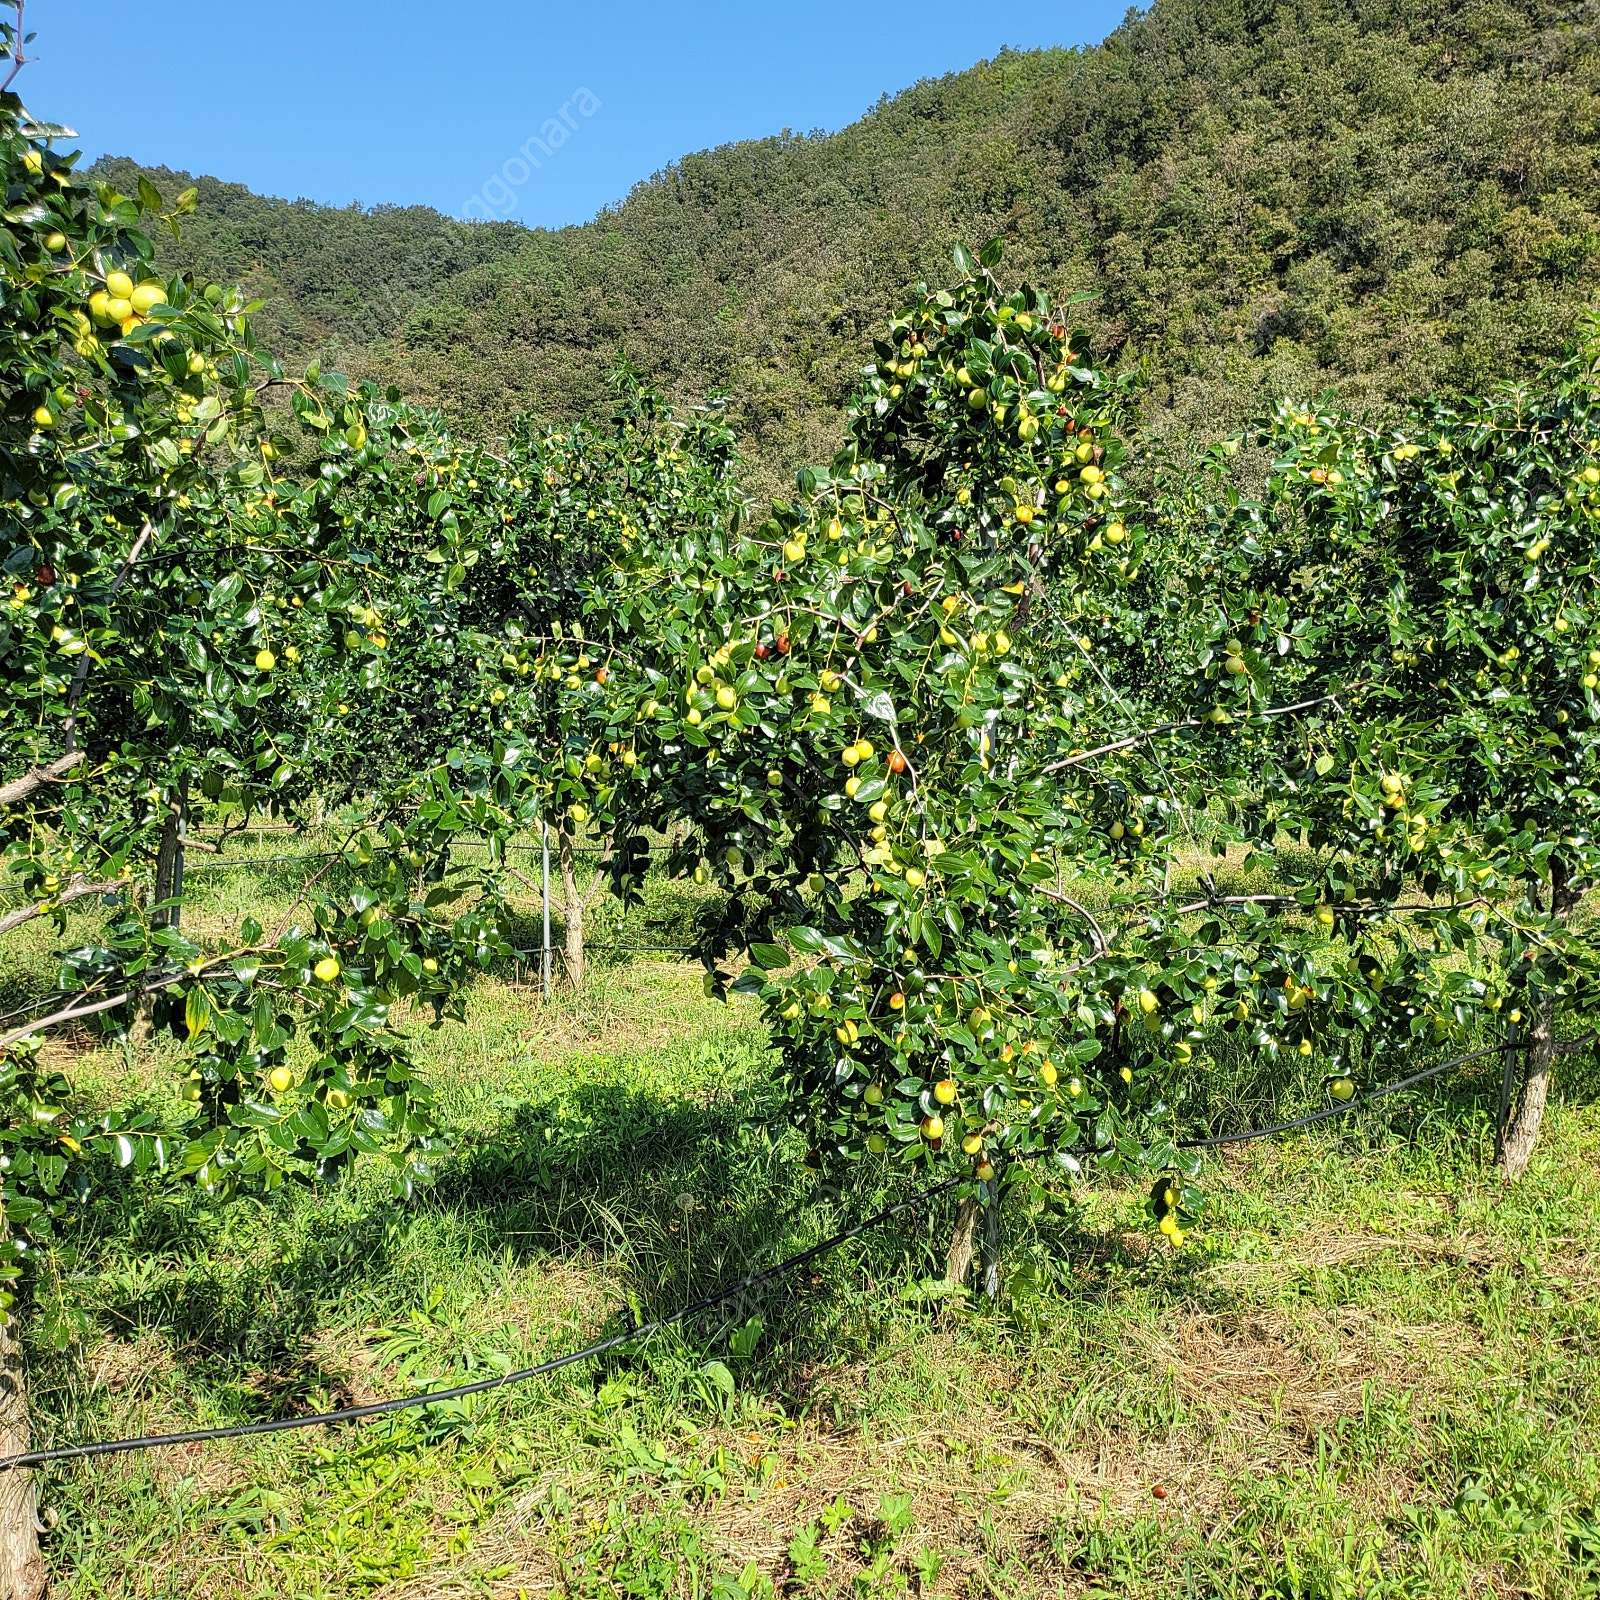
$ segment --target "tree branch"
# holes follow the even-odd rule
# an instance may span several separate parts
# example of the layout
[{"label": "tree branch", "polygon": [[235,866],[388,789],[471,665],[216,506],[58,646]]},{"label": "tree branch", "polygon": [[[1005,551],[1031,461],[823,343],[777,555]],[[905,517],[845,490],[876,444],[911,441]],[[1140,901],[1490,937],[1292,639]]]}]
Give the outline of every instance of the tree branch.
[{"label": "tree branch", "polygon": [[31,58],[26,57],[22,54],[24,39],[24,16],[25,0],[15,0],[16,23],[12,51],[13,67],[0,86],[0,93],[7,91],[19,73]]},{"label": "tree branch", "polygon": [[[78,663],[69,694],[64,729],[67,747],[69,751],[77,748],[76,733],[76,715],[77,707],[86,683],[91,655],[86,648]],[[113,580],[107,598],[108,607],[126,580],[153,532],[153,524],[147,520]]]},{"label": "tree branch", "polygon": [[214,968],[232,962],[256,946],[215,956],[137,987],[130,987],[120,993],[89,1004],[74,1004],[18,1027],[0,1037],[0,1053],[19,1041],[53,1026],[105,1012],[148,994],[157,992]]},{"label": "tree branch", "polygon": [[[1072,767],[1099,756],[1129,748],[1168,732],[1200,727],[1204,724],[1198,719],[1187,719],[1164,724],[1117,741],[1064,758],[1041,769],[1042,773],[1049,773]],[[1338,696],[1330,694],[1286,706],[1268,709],[1255,714],[1263,718],[1283,716],[1325,704],[1339,705]],[[1350,689],[1359,689],[1365,685],[1355,684]]]},{"label": "tree branch", "polygon": [[87,752],[74,747],[46,766],[36,768],[0,787],[0,806],[9,807],[19,803],[49,784],[61,781],[67,773],[85,759]]},{"label": "tree branch", "polygon": [[32,1021],[0,1037],[0,1051],[21,1040],[54,1025],[97,1014],[125,1004],[139,995],[155,991],[178,981],[184,974],[178,974],[138,990],[131,989],[92,1004],[71,1006]]},{"label": "tree branch", "polygon": [[542,895],[543,891],[541,884],[509,862],[505,864],[507,873],[521,883],[534,895]]},{"label": "tree branch", "polygon": [[279,924],[274,934],[274,943],[282,940],[286,933],[296,912],[316,883],[336,864],[344,862],[344,854],[356,832],[352,830],[346,834],[345,840],[336,853],[332,854],[316,872],[306,879]]},{"label": "tree branch", "polygon": [[0,935],[4,935],[34,918],[86,896],[109,893],[128,887],[127,880],[88,880],[79,873],[62,889],[43,902],[18,908],[0,917]]},{"label": "tree branch", "polygon": [[1103,931],[1094,916],[1081,904],[1063,893],[1035,885],[1034,892],[1041,894],[1047,898],[1064,904],[1079,914],[1089,924],[1097,950],[1097,955],[1103,956],[1109,952],[1110,947]]}]

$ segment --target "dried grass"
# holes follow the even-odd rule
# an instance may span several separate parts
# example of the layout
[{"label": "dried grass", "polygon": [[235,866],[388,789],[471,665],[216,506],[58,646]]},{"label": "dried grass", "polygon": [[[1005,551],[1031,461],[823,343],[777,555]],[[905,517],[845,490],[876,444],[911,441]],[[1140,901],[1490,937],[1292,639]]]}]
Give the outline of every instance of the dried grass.
[{"label": "dried grass", "polygon": [[[859,1566],[859,1538],[878,1521],[878,1495],[905,1492],[913,1496],[917,1542],[940,1547],[949,1557],[938,1593],[983,1593],[997,1564],[1022,1559],[1040,1594],[1076,1593],[1078,1581],[1056,1556],[1053,1529],[1099,1512],[1167,1516],[1190,1537],[1226,1519],[1239,1479],[1291,1469],[1314,1456],[1316,1436],[1345,1417],[1360,1416],[1367,1383],[1419,1391],[1446,1383],[1449,1351],[1468,1337],[1462,1328],[1430,1328],[1402,1341],[1361,1312],[1339,1309],[1294,1317],[1269,1311],[1220,1316],[1194,1312],[1161,1329],[1130,1324],[1129,1365],[1149,1387],[1168,1377],[1190,1420],[1161,1432],[1101,1426],[1083,1429],[1069,1446],[1025,1426],[1004,1391],[1018,1382],[1017,1368],[964,1351],[960,1366],[971,1392],[1001,1397],[911,1418],[888,1440],[866,1429],[829,1427],[819,1407],[810,1422],[774,1438],[727,1432],[706,1437],[751,1461],[773,1454],[777,1469],[757,1495],[735,1490],[687,1511],[717,1552],[736,1568],[750,1561],[782,1587],[790,1538],[841,1498],[854,1514],[840,1535],[826,1540],[831,1580],[841,1591]],[[512,1596],[561,1587],[539,1508],[558,1486],[576,1503],[602,1503],[616,1491],[608,1478],[554,1468],[482,1531],[471,1554],[377,1591],[383,1600],[421,1600],[467,1592]],[[870,1365],[816,1369],[800,1387],[848,1392],[871,1380]],[[1392,1467],[1368,1484],[1372,1504],[1403,1504],[1417,1488],[1401,1470]],[[657,1492],[641,1487],[637,1503],[660,1507]],[[506,1571],[489,1584],[476,1574]]]}]

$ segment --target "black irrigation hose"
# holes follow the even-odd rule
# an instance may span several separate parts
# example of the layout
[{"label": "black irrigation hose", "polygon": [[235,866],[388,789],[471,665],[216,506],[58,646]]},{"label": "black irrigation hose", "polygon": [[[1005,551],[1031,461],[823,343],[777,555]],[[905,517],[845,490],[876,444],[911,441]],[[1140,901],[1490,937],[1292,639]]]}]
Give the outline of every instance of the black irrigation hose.
[{"label": "black irrigation hose", "polygon": [[362,1419],[474,1395],[549,1374],[664,1329],[784,1275],[877,1226],[902,1211],[920,1205],[968,1179],[963,1172],[886,1207],[852,1227],[835,1234],[791,1258],[749,1276],[735,1284],[683,1306],[665,1316],[532,1367],[446,1389],[306,1416],[167,1434],[101,1441],[21,1454],[0,1459],[0,1471],[61,1461],[157,1447],[276,1433],[295,1429]]},{"label": "black irrigation hose", "polygon": [[[0,1458],[0,1472],[62,1461],[169,1446],[261,1435],[364,1419],[457,1399],[541,1377],[665,1329],[782,1276],[878,1226],[903,1211],[917,1207],[970,1179],[960,1172],[890,1205],[798,1254],[661,1317],[575,1351],[517,1371],[445,1389],[305,1416],[164,1434],[96,1441]],[[1178,1148],[1195,1149],[1260,1139],[1348,1113],[1366,1103],[1436,1076],[1453,1067],[1507,1050],[1502,1043],[1456,1057],[1306,1117],[1240,1133],[1180,1142]],[[1095,1152],[1084,1150],[1068,1153],[1087,1156]]]}]

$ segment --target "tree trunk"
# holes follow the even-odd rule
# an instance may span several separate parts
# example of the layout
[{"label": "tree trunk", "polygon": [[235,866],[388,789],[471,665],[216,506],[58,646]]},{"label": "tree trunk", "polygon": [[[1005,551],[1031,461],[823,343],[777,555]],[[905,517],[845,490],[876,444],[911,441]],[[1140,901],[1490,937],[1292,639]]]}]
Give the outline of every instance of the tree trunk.
[{"label": "tree trunk", "polygon": [[573,838],[566,828],[557,829],[558,856],[563,895],[565,932],[565,964],[569,983],[575,991],[583,987],[585,974],[584,921],[586,901],[578,886]]},{"label": "tree trunk", "polygon": [[[164,820],[157,858],[152,895],[153,906],[161,907],[163,902],[181,897],[183,889],[185,840],[187,831],[187,781],[185,777],[176,802]],[[130,1012],[130,1038],[142,1046],[151,1036],[156,997],[148,992],[134,1002]],[[178,928],[181,920],[181,907],[152,910],[151,926]]]},{"label": "tree trunk", "polygon": [[[1506,1182],[1515,1182],[1525,1173],[1536,1145],[1549,1090],[1550,1075],[1555,1055],[1554,998],[1544,1000],[1537,1006],[1528,1036],[1524,1077],[1515,1113],[1504,1130],[1499,1160]],[[1551,906],[1558,924],[1564,924],[1579,896],[1570,887],[1566,871],[1559,861],[1551,860]]]},{"label": "tree trunk", "polygon": [[[153,900],[158,904],[181,896],[183,891],[184,851],[187,828],[187,782],[185,778],[176,802],[165,819],[157,858]],[[180,909],[175,906],[168,910],[157,911],[152,919],[155,926],[178,928],[180,921]]]},{"label": "tree trunk", "polygon": [[[0,1473],[0,1600],[40,1600],[46,1588],[45,1566],[38,1540],[39,1529],[33,1473],[18,1469]],[[13,1307],[6,1322],[0,1326],[0,1455],[9,1456],[28,1452],[30,1444],[25,1368],[18,1330],[17,1309]]]},{"label": "tree trunk", "polygon": [[1505,1181],[1514,1182],[1526,1172],[1536,1143],[1548,1093],[1550,1073],[1555,1053],[1554,1022],[1554,1000],[1546,1000],[1538,1007],[1527,1040],[1525,1073],[1515,1113],[1506,1127],[1502,1142],[1500,1159]]},{"label": "tree trunk", "polygon": [[974,1255],[977,1222],[981,1205],[974,1195],[960,1199],[954,1231],[947,1258],[946,1281],[955,1285],[965,1285],[970,1272]]}]

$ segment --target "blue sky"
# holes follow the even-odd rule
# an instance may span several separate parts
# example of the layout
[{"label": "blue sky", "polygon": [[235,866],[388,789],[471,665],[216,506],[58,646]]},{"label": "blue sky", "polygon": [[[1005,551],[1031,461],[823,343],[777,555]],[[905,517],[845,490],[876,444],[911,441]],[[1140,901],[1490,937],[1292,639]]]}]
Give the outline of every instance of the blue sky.
[{"label": "blue sky", "polygon": [[[683,153],[742,138],[846,125],[882,95],[992,56],[1002,48],[1095,43],[1121,20],[1122,6],[1087,0],[1009,7],[941,0],[811,0],[805,5],[570,0],[555,5],[479,0],[424,5],[415,0],[281,0],[266,6],[227,0],[169,0],[148,9],[113,0],[29,0],[27,18],[39,57],[16,84],[32,112],[75,127],[87,158],[107,152],[245,183],[261,193],[335,203],[426,203],[453,215],[492,212],[538,226],[580,222]],[[562,144],[547,125],[553,117],[567,137]],[[527,141],[544,131],[546,155]]]}]

